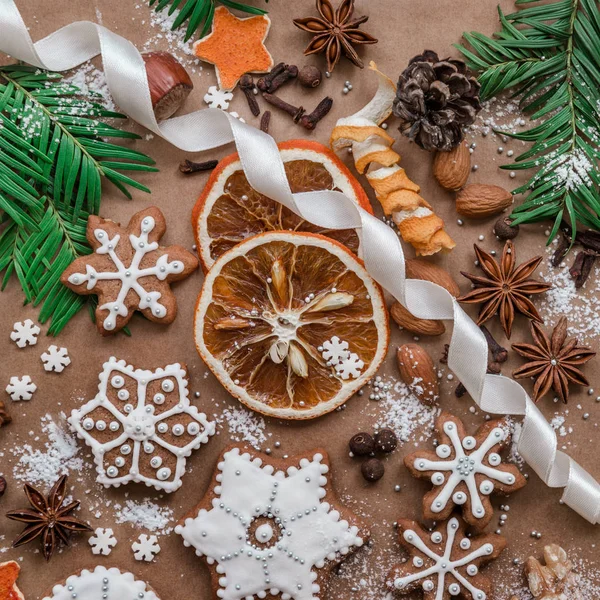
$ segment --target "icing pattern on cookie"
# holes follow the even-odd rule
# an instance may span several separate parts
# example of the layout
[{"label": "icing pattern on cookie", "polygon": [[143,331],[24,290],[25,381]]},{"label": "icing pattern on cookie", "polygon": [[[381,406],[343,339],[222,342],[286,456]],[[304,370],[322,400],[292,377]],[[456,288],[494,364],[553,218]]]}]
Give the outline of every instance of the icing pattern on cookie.
[{"label": "icing pattern on cookie", "polygon": [[479,566],[498,556],[505,546],[505,540],[496,534],[470,537],[464,536],[464,528],[455,516],[447,521],[445,536],[441,527],[429,533],[415,523],[408,521],[401,522],[403,544],[413,557],[397,569],[393,581],[393,587],[402,593],[407,593],[420,586],[429,600],[440,600],[457,596],[474,600],[485,600],[489,597],[485,590],[489,588],[488,581],[479,574]]},{"label": "icing pattern on cookie", "polygon": [[108,487],[134,482],[141,482],[167,492],[173,492],[182,485],[181,478],[185,472],[186,458],[215,433],[215,424],[190,404],[186,369],[177,363],[153,371],[137,369],[112,357],[103,366],[98,393],[94,399],[72,413],[68,421],[78,435],[92,448],[98,472],[97,481]]},{"label": "icing pattern on cookie", "polygon": [[210,565],[216,564],[220,588],[216,595],[223,600],[237,600],[255,596],[263,599],[268,592],[274,596],[281,594],[282,600],[313,600],[318,597],[320,588],[315,570],[323,568],[327,562],[349,553],[350,549],[364,544],[357,527],[349,525],[329,503],[325,502],[328,466],[322,462],[325,457],[317,453],[310,459],[302,457],[298,467],[290,466],[286,472],[276,470],[272,465],[264,464],[262,459],[234,448],[224,454],[219,464],[211,510],[200,509],[195,518],[188,518],[174,530],[183,537],[185,546],[194,546],[197,556],[204,556]]},{"label": "icing pattern on cookie", "polygon": [[84,570],[79,574],[70,576],[65,583],[54,586],[51,596],[45,597],[43,600],[91,600],[160,600],[154,592],[148,589],[144,582],[137,581],[131,573],[124,573],[116,568],[106,568],[98,565],[93,571]]},{"label": "icing pattern on cookie", "polygon": [[141,268],[140,266],[146,254],[159,248],[158,242],[149,242],[149,235],[154,229],[156,224],[153,216],[146,216],[141,222],[141,232],[139,236],[129,234],[129,241],[134,251],[134,255],[129,265],[125,266],[117,254],[116,249],[121,237],[118,233],[112,239],[105,230],[98,228],[94,230],[94,235],[100,244],[94,251],[98,254],[105,254],[109,256],[116,270],[112,272],[99,272],[91,265],[86,265],[86,273],[74,273],[68,277],[69,282],[75,285],[87,284],[87,290],[93,289],[99,281],[113,280],[120,281],[121,285],[120,290],[116,299],[98,307],[109,312],[102,324],[107,331],[113,330],[116,325],[115,315],[127,317],[129,310],[125,303],[125,299],[131,290],[136,293],[139,299],[137,309],[142,310],[149,308],[154,316],[158,318],[164,318],[168,311],[159,301],[161,297],[160,292],[146,290],[140,279],[154,276],[163,282],[168,275],[182,273],[184,269],[184,263],[179,260],[169,262],[168,255],[164,254],[159,257],[154,265]]},{"label": "icing pattern on cookie", "polygon": [[415,476],[430,480],[435,488],[424,498],[425,510],[431,512],[429,516],[434,518],[441,513],[441,518],[447,518],[455,505],[463,507],[463,515],[467,522],[475,527],[483,528],[493,516],[489,496],[496,491],[509,493],[523,487],[526,481],[516,466],[504,464],[498,451],[510,441],[510,434],[506,425],[503,421],[485,423],[475,436],[466,435],[461,421],[452,415],[442,414],[436,426],[442,438],[434,453],[418,451],[406,457],[405,462]]}]

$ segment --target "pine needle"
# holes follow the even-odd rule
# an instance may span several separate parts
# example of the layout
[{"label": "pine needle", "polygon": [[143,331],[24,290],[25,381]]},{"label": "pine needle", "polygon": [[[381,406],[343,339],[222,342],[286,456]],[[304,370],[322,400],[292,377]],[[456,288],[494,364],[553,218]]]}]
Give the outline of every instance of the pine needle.
[{"label": "pine needle", "polygon": [[462,35],[470,48],[457,44],[472,69],[480,72],[481,96],[484,100],[510,89],[520,101],[520,106],[537,124],[527,131],[504,135],[533,144],[528,150],[517,157],[514,164],[504,165],[503,169],[517,170],[536,169],[535,173],[526,184],[515,190],[514,194],[527,194],[523,203],[514,210],[511,216],[514,224],[553,220],[548,243],[557,235],[562,219],[569,221],[575,234],[579,225],[600,231],[600,172],[598,162],[600,155],[600,47],[600,6],[597,0],[561,0],[550,2],[535,0],[516,0],[518,11],[507,16],[498,8],[502,29],[491,37],[474,32]]},{"label": "pine needle", "polygon": [[232,0],[149,0],[149,5],[154,6],[156,13],[169,7],[168,14],[172,15],[175,11],[179,11],[170,29],[174,30],[182,26],[187,22],[186,30],[184,41],[186,42],[200,29],[199,38],[203,38],[210,30],[213,21],[215,9],[218,2],[230,9],[237,10],[248,14],[259,15],[266,14],[267,11],[259,8]]},{"label": "pine needle", "polygon": [[21,65],[0,67],[0,256],[1,289],[5,288],[12,276],[17,277],[27,302],[40,307],[39,322],[52,321],[48,333],[56,336],[88,300],[75,294],[60,283],[60,274],[77,257],[91,252],[86,236],[88,214],[97,214],[100,207],[102,178],[110,182],[131,199],[127,185],[148,192],[148,188],[127,175],[122,171],[157,171],[151,158],[142,153],[108,142],[107,138],[139,138],[136,134],[119,129],[99,119],[125,117],[83,97],[78,87],[63,82],[61,75]]}]

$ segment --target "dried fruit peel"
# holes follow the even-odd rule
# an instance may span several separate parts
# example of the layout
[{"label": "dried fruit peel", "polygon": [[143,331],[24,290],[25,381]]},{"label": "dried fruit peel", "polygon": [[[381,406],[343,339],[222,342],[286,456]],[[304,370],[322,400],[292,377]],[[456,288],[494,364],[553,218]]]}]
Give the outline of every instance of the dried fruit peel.
[{"label": "dried fruit peel", "polygon": [[219,86],[222,90],[231,90],[235,88],[242,75],[246,73],[261,73],[270,71],[274,64],[273,58],[265,46],[264,42],[269,32],[271,21],[267,14],[245,18],[239,18],[234,15],[226,8],[222,6],[216,9],[211,33],[194,44],[194,52],[202,60],[215,65],[217,78]]},{"label": "dried fruit peel", "polygon": [[[391,113],[396,90],[394,83],[378,69],[372,61],[369,68],[376,73],[379,81],[377,93],[369,103],[354,115],[339,119],[331,134],[330,145],[336,151],[351,147],[357,171],[362,174],[368,171],[367,178],[384,210],[386,215],[391,215],[398,228],[403,239],[412,245],[418,255],[429,255],[454,248],[455,243],[445,231],[443,220],[435,214],[430,204],[419,195],[420,187],[409,179],[404,170],[398,164],[401,158],[391,147],[395,141],[380,125]],[[381,168],[373,168],[377,164]]]},{"label": "dried fruit peel", "polygon": [[17,587],[16,582],[20,571],[20,567],[17,562],[13,561],[0,563],[0,600],[24,600],[24,596]]}]

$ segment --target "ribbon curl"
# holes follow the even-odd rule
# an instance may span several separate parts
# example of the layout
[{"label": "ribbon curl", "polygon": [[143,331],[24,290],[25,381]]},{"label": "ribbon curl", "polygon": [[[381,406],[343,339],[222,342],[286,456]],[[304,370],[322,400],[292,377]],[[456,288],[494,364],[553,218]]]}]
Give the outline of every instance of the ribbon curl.
[{"label": "ribbon curl", "polygon": [[481,410],[494,414],[523,416],[523,426],[518,445],[520,455],[549,487],[564,487],[562,501],[594,525],[600,522],[600,484],[576,462],[558,448],[554,430],[520,385],[505,376],[486,374],[488,348],[483,333],[446,290],[431,282],[405,278],[405,261],[399,238],[392,229],[356,205],[340,192],[324,191],[292,194],[274,138],[217,109],[206,109],[158,123],[154,117],[143,58],[132,43],[102,26],[89,22],[76,22],[66,26],[34,44],[14,0],[0,0],[0,50],[17,59],[38,67],[54,71],[66,71],[101,53],[108,86],[117,105],[134,120],[179,148],[189,152],[199,152],[235,142],[248,181],[258,192],[278,201],[303,218],[324,228],[339,229],[355,228],[360,234],[365,265],[371,276],[418,318],[440,320],[453,320],[454,325],[447,362]]}]

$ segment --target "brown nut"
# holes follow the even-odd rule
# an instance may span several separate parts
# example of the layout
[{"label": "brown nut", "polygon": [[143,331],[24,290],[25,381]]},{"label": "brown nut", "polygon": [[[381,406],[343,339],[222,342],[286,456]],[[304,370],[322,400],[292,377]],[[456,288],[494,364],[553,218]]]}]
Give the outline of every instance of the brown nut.
[{"label": "brown nut", "polygon": [[185,68],[168,52],[159,51],[142,54],[145,64],[147,77],[150,90],[152,104],[157,121],[167,119],[179,109],[193,88],[193,84]]},{"label": "brown nut", "polygon": [[455,297],[460,296],[460,288],[448,271],[434,263],[421,259],[406,259],[406,278],[426,280],[437,284],[444,288]]},{"label": "brown nut", "polygon": [[519,225],[512,225],[510,217],[500,217],[494,226],[493,231],[497,238],[503,241],[516,238],[519,233]]},{"label": "brown nut", "polygon": [[437,152],[434,159],[433,168],[433,173],[438,182],[444,189],[452,191],[458,191],[466,185],[471,169],[471,156],[469,149],[465,143],[461,143],[449,152]]},{"label": "brown nut", "polygon": [[431,405],[439,399],[439,389],[437,377],[433,361],[424,348],[417,344],[405,344],[398,349],[397,354],[397,361],[400,374],[403,381],[414,395],[423,402]]},{"label": "brown nut", "polygon": [[405,307],[398,302],[396,302],[391,306],[390,313],[393,319],[399,326],[415,334],[422,335],[436,336],[441,335],[446,331],[443,322],[434,320],[420,319],[411,314]]},{"label": "brown nut", "polygon": [[461,190],[458,194],[456,200],[456,209],[458,213],[464,216],[475,219],[483,219],[500,213],[510,206],[513,201],[513,197],[510,192],[499,186],[483,184],[470,184]]}]

